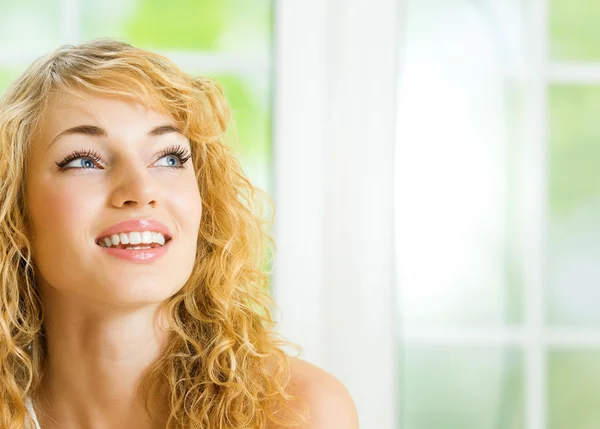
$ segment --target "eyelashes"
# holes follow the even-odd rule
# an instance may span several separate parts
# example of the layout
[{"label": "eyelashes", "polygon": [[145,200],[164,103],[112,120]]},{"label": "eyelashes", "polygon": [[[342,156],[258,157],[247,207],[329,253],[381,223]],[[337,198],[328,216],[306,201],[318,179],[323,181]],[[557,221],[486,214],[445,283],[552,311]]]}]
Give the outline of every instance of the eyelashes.
[{"label": "eyelashes", "polygon": [[[72,169],[92,169],[95,167],[65,167],[71,162],[78,159],[86,159],[91,160],[95,163],[102,164],[101,156],[96,152],[92,150],[78,150],[68,155],[61,161],[55,163],[59,168],[67,170]],[[179,165],[167,165],[166,168],[174,168],[178,169],[185,168],[184,164],[190,159],[191,155],[188,149],[180,145],[176,145],[165,149],[158,154],[158,159],[161,159],[167,156],[173,156],[177,157],[179,161]]]},{"label": "eyelashes", "polygon": [[174,156],[178,157],[181,164],[181,166],[177,167],[171,167],[174,168],[183,168],[183,164],[184,164],[190,159],[191,155],[188,149],[179,145],[175,145],[177,146],[172,146],[164,150],[159,153],[159,159],[168,156]]},{"label": "eyelashes", "polygon": [[[56,163],[57,167],[63,168],[69,163],[79,158],[87,158],[91,159],[97,163],[101,163],[101,159],[97,152],[89,150],[78,150],[68,155],[61,161]],[[85,169],[90,167],[81,167]]]}]

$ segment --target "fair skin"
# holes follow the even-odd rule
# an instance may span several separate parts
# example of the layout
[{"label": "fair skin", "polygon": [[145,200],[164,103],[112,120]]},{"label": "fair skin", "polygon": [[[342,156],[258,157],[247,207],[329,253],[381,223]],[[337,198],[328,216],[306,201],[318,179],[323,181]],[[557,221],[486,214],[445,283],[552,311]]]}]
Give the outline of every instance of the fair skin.
[{"label": "fair skin", "polygon": [[[309,421],[304,425],[296,429],[358,429],[358,417],[355,405],[348,391],[340,381],[322,369],[308,362],[298,359],[290,359],[291,380],[295,387],[291,392],[302,398],[307,404],[309,412]],[[275,426],[268,426],[268,429],[283,429],[283,427]]]},{"label": "fair skin", "polygon": [[[183,163],[180,155],[163,155],[174,146],[189,153],[190,141],[177,131],[171,118],[131,100],[92,96],[78,97],[62,94],[54,98],[32,143],[26,186],[26,199],[31,218],[31,230],[37,283],[43,300],[48,347],[47,371],[36,394],[36,413],[42,429],[111,428],[165,429],[167,410],[156,406],[157,419],[152,421],[143,407],[138,386],[143,375],[165,346],[168,332],[159,313],[160,305],[183,286],[191,273],[196,253],[196,240],[202,212],[202,203],[191,160]],[[358,427],[354,404],[342,384],[322,369],[297,359],[291,359],[292,378],[298,387],[297,393],[309,403],[311,418],[308,428],[354,429]],[[96,243],[97,235],[114,224],[127,219],[155,219],[167,226],[172,237],[167,254],[151,262],[137,263],[111,256]],[[84,155],[64,159],[77,151],[92,151],[99,155],[99,161]],[[151,398],[158,404],[167,404],[166,397]],[[64,131],[83,125],[93,126],[69,132]]]}]

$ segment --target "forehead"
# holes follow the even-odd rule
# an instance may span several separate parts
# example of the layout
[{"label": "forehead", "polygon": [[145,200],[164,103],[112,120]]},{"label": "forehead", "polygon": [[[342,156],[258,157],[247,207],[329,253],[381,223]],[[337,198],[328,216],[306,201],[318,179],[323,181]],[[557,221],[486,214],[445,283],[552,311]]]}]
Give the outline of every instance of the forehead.
[{"label": "forehead", "polygon": [[107,130],[110,134],[111,130],[123,132],[127,131],[132,137],[136,134],[148,132],[148,127],[154,125],[172,123],[172,118],[149,107],[137,100],[131,98],[102,96],[85,93],[74,93],[60,92],[52,95],[49,101],[48,106],[40,121],[36,140],[41,144],[48,142],[61,132],[67,128],[82,125],[95,125]]},{"label": "forehead", "polygon": [[138,116],[141,120],[145,119],[150,120],[155,119],[160,120],[169,119],[169,117],[145,105],[139,101],[131,98],[112,96],[103,96],[80,92],[74,93],[60,92],[52,95],[45,113],[43,119],[45,123],[63,122],[74,117],[81,118],[103,120],[114,120],[123,117],[123,115],[132,116]]}]

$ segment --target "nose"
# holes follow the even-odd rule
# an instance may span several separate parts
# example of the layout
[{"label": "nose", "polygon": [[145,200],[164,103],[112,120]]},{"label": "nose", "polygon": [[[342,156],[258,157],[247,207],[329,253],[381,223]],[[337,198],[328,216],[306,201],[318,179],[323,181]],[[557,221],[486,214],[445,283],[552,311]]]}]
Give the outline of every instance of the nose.
[{"label": "nose", "polygon": [[134,163],[128,163],[128,165],[123,167],[119,173],[111,198],[111,203],[114,207],[121,208],[130,206],[133,207],[143,207],[146,205],[156,206],[158,202],[158,187],[156,183],[156,179],[151,175],[147,167],[143,165],[131,165]]}]

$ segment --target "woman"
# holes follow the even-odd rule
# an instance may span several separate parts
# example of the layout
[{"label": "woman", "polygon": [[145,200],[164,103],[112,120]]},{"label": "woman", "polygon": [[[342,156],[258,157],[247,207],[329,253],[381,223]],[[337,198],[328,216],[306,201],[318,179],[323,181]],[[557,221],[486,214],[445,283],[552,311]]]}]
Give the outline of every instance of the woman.
[{"label": "woman", "polygon": [[229,122],[229,109],[220,86],[213,80],[186,75],[166,58],[115,40],[103,39],[76,46],[65,46],[33,63],[6,92],[0,102],[0,245],[6,257],[0,262],[0,427],[5,428],[271,428],[329,428],[352,429],[358,427],[354,405],[344,386],[327,372],[283,352],[284,342],[275,335],[269,307],[268,278],[262,269],[264,245],[272,242],[255,195],[262,192],[250,184],[222,137]]}]

